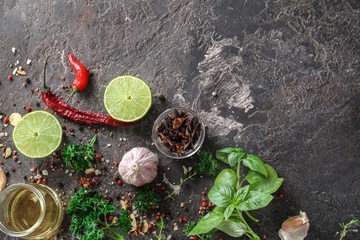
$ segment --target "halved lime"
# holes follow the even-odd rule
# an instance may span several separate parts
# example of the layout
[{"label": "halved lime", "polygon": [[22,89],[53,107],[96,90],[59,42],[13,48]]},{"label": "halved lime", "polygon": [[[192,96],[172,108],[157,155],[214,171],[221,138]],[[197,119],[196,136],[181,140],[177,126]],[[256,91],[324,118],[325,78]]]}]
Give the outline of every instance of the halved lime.
[{"label": "halved lime", "polygon": [[62,139],[63,131],[61,126],[59,122],[56,117],[49,113],[45,111],[35,111],[27,114],[19,121],[14,129],[13,134],[13,140],[17,149],[23,154],[31,158],[41,158],[46,157],[52,154],[60,146]]},{"label": "halved lime", "polygon": [[138,120],[145,116],[149,110],[151,106],[152,102],[152,95],[151,90],[147,84],[142,80],[138,78],[131,76],[121,76],[112,80],[108,85],[105,90],[104,97],[104,101],[105,107],[108,112],[110,116],[117,120],[125,122],[133,122]]}]

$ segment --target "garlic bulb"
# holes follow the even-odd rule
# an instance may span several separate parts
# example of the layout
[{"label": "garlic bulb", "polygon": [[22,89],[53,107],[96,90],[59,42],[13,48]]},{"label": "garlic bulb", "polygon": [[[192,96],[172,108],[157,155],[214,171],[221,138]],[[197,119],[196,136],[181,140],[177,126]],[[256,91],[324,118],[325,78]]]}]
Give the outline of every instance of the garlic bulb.
[{"label": "garlic bulb", "polygon": [[131,184],[137,186],[141,186],[151,182],[154,180],[157,174],[157,167],[159,162],[157,155],[156,155],[148,149],[143,147],[135,147],[125,154],[120,162],[118,170],[121,176],[126,183]]},{"label": "garlic bulb", "polygon": [[281,239],[284,240],[303,240],[307,235],[307,234],[309,227],[309,220],[305,212],[300,211],[300,215],[294,216],[289,218],[285,221],[283,223],[281,228],[278,233]]}]

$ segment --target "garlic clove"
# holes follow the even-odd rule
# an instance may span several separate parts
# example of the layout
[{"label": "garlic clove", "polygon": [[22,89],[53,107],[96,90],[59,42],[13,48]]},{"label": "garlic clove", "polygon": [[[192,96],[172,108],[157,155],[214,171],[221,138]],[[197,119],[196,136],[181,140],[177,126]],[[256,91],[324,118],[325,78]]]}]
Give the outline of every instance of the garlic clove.
[{"label": "garlic clove", "polygon": [[291,217],[284,221],[281,228],[278,233],[281,239],[284,240],[303,240],[307,235],[307,234],[309,227],[309,220],[305,212],[300,211],[300,215],[295,216]]},{"label": "garlic clove", "polygon": [[6,175],[2,168],[0,168],[0,190],[1,192],[4,188],[6,184],[7,179],[6,176]]}]

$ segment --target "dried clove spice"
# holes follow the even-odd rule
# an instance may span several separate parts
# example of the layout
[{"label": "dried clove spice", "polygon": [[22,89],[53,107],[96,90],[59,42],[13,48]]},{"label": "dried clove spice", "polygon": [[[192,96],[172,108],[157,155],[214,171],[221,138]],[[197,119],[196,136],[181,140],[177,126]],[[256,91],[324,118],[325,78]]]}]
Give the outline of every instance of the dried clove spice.
[{"label": "dried clove spice", "polygon": [[172,109],[172,113],[167,116],[161,123],[156,126],[156,133],[161,139],[160,143],[164,144],[168,148],[170,152],[175,153],[179,157],[185,155],[187,151],[194,150],[194,145],[198,139],[200,135],[201,129],[201,125],[198,119],[195,115],[190,119],[188,114],[183,111],[178,112],[175,108]]}]

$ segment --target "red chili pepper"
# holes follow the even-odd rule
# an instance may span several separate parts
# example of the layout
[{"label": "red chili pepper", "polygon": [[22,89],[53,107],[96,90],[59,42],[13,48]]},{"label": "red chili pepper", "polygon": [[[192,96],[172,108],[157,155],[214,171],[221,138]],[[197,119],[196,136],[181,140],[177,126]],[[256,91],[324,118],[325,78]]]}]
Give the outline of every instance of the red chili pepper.
[{"label": "red chili pepper", "polygon": [[44,66],[43,87],[41,90],[41,97],[44,103],[53,110],[61,116],[73,120],[77,122],[89,124],[95,124],[102,123],[114,126],[129,126],[134,124],[134,122],[130,123],[118,121],[110,116],[90,112],[80,111],[74,108],[69,106],[63,101],[58,97],[51,92],[49,88],[46,87],[45,78],[46,80],[46,66],[49,55],[48,55],[45,61]]},{"label": "red chili pepper", "polygon": [[74,70],[75,70],[76,74],[77,75],[72,84],[73,88],[73,90],[71,94],[65,103],[67,103],[72,96],[77,92],[79,91],[83,91],[86,87],[88,83],[88,72],[86,68],[79,62],[75,59],[71,53],[69,53],[68,58],[69,61]]}]

